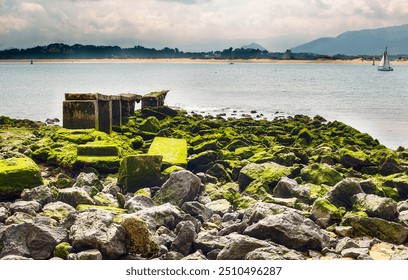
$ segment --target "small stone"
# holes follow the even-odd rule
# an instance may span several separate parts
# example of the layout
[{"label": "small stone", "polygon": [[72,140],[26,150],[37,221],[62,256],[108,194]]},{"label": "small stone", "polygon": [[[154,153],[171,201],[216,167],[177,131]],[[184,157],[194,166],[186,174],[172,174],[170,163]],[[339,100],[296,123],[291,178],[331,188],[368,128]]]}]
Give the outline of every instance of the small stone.
[{"label": "small stone", "polygon": [[77,259],[80,260],[102,260],[102,255],[100,251],[96,249],[92,249],[88,250],[82,251],[78,253],[77,254]]}]

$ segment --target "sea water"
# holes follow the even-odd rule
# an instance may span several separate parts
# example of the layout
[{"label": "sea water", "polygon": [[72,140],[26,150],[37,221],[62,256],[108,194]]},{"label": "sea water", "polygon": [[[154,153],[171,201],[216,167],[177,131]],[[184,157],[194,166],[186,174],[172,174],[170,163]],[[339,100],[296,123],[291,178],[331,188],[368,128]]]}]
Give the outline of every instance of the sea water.
[{"label": "sea water", "polygon": [[320,115],[329,121],[338,120],[350,125],[363,132],[367,132],[383,144],[394,149],[400,146],[408,147],[408,65],[394,65],[394,72],[378,72],[376,67],[369,64],[291,63],[248,63],[202,62],[182,63],[170,62],[78,63],[74,61],[61,63],[0,63],[0,115],[44,121],[48,118],[62,118],[62,104],[65,92],[97,92],[105,94],[134,93],[143,94],[153,91],[170,90],[165,101],[167,105],[181,108],[203,114],[224,114],[239,117],[243,114],[250,114],[254,117],[269,118],[299,114],[311,116]]}]

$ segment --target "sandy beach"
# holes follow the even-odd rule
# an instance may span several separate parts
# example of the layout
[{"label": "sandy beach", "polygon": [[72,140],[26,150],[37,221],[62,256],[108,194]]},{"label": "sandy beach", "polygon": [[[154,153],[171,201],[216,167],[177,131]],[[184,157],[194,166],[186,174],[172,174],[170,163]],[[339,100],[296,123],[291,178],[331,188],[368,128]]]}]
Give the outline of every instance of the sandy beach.
[{"label": "sandy beach", "polygon": [[[333,64],[372,64],[372,60],[364,60],[360,59],[346,60],[319,59],[315,60],[285,60],[263,59],[202,59],[180,58],[168,58],[150,59],[140,58],[142,59],[134,58],[127,59],[33,59],[33,63],[265,63],[288,64],[307,64],[309,63],[314,64],[318,63]],[[30,63],[31,59],[0,59],[0,63]],[[397,65],[403,65],[408,64],[408,60],[399,60],[397,61],[391,61],[392,64]],[[376,60],[376,64],[380,63]]]}]

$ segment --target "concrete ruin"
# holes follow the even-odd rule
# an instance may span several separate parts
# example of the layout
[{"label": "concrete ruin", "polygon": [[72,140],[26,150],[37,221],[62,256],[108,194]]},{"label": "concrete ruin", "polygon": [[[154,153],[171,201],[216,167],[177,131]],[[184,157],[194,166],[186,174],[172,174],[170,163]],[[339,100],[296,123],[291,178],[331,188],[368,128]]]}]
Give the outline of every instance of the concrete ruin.
[{"label": "concrete ruin", "polygon": [[155,107],[164,106],[164,101],[168,92],[170,91],[166,90],[162,90],[164,91],[156,92],[152,92],[147,94],[142,97],[142,110],[149,107]]},{"label": "concrete ruin", "polygon": [[65,93],[65,100],[63,103],[63,127],[70,129],[87,129],[91,128],[108,133],[112,132],[112,126],[116,126],[120,127],[128,122],[130,116],[134,114],[135,106],[135,102],[139,103],[142,99],[142,95],[133,94],[109,95],[105,95],[97,93]]}]

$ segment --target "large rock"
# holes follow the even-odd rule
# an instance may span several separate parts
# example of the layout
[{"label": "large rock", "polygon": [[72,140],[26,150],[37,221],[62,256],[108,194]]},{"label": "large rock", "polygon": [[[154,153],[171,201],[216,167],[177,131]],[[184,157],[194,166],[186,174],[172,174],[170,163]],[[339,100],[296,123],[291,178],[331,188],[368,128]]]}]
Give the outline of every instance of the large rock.
[{"label": "large rock", "polygon": [[313,221],[294,212],[287,212],[285,213],[279,214],[262,219],[257,223],[248,227],[244,232],[244,234],[261,239],[267,239],[290,248],[298,250],[306,250],[310,249],[315,250],[320,250],[329,245],[330,238],[328,234],[322,231]]},{"label": "large rock", "polygon": [[80,204],[94,204],[94,202],[90,196],[84,189],[76,187],[71,187],[73,188],[68,188],[59,190],[57,195],[57,199],[74,207],[76,207]]},{"label": "large rock", "polygon": [[55,196],[49,187],[45,185],[43,185],[30,189],[24,189],[21,194],[22,199],[27,201],[34,200],[41,204],[42,205],[55,201]]},{"label": "large rock", "polygon": [[126,246],[129,253],[138,254],[144,257],[148,257],[158,252],[159,248],[158,244],[149,230],[147,225],[145,221],[139,218],[137,214],[122,214],[115,217],[114,221],[124,227],[126,231]]},{"label": "large rock", "polygon": [[376,195],[372,194],[366,194],[360,193],[352,196],[353,205],[353,209],[360,211],[366,212],[369,216],[373,217],[377,217],[388,220],[391,220],[395,218],[397,214],[397,203],[393,199],[384,197],[380,197]]},{"label": "large rock", "polygon": [[185,167],[187,167],[187,143],[185,139],[179,139],[160,137],[155,137],[148,151],[148,155],[159,155],[163,156],[163,164],[170,166],[175,165]]},{"label": "large rock", "polygon": [[317,163],[307,166],[302,169],[300,174],[303,180],[310,183],[318,185],[323,184],[330,185],[328,186],[333,186],[337,183],[343,179],[339,172],[338,172],[330,166],[327,164],[320,164]]},{"label": "large rock", "polygon": [[176,237],[173,241],[170,250],[179,252],[185,256],[186,256],[192,251],[193,247],[194,240],[195,240],[197,235],[196,232],[195,225],[190,221],[183,221],[177,226],[179,227],[180,226],[178,233]]},{"label": "large rock", "polygon": [[345,207],[349,209],[351,209],[351,208],[353,204],[352,199],[353,195],[360,193],[364,193],[359,183],[356,181],[352,179],[348,178],[346,178],[335,185],[326,195],[327,200],[338,207]]},{"label": "large rock", "polygon": [[302,199],[309,199],[310,197],[310,188],[307,186],[300,186],[295,180],[285,177],[281,178],[281,179],[273,190],[273,196],[281,198],[290,198],[294,197]]},{"label": "large rock", "polygon": [[217,260],[243,260],[247,254],[259,248],[265,247],[269,247],[270,245],[268,242],[251,237],[234,233],[227,236],[229,241],[225,247],[221,251],[217,256]]},{"label": "large rock", "polygon": [[258,202],[247,208],[244,214],[243,220],[249,224],[257,223],[259,221],[267,217],[282,213],[289,212],[298,211],[291,208],[284,206],[272,203],[260,202]]},{"label": "large rock", "polygon": [[188,169],[194,171],[194,173],[206,171],[213,163],[219,159],[219,154],[217,151],[209,150],[208,151],[200,152],[202,153],[192,155],[188,160]]},{"label": "large rock", "polygon": [[43,184],[43,180],[41,176],[40,170],[38,166],[34,161],[29,158],[8,158],[10,159],[0,160],[0,197],[19,196],[24,189],[30,189],[39,186]]},{"label": "large rock", "polygon": [[321,219],[326,219],[330,221],[340,221],[345,213],[347,211],[343,208],[339,208],[332,204],[327,200],[323,198],[319,198],[314,201],[314,202],[311,209],[312,218],[316,220]]},{"label": "large rock", "polygon": [[119,257],[127,253],[126,246],[126,232],[123,227],[113,222],[114,214],[108,211],[102,210],[87,210],[76,215],[74,223],[70,228],[69,236],[73,247],[78,251],[90,248],[94,248],[99,250],[105,258],[114,259]]},{"label": "large rock", "polygon": [[128,192],[134,192],[142,188],[155,186],[159,182],[161,173],[162,159],[163,157],[159,155],[132,155],[134,156],[129,156],[123,159],[120,165],[118,176],[118,186],[124,190]]},{"label": "large rock", "polygon": [[151,198],[141,194],[137,194],[127,201],[126,202],[124,206],[128,211],[129,213],[133,213],[146,208],[153,207],[154,205],[154,203],[152,199]]},{"label": "large rock", "polygon": [[147,222],[150,230],[154,231],[161,226],[165,226],[170,229],[173,229],[183,218],[186,215],[176,207],[168,203],[161,205],[152,207],[141,210],[136,212],[137,216],[138,216]]},{"label": "large rock", "polygon": [[204,205],[197,201],[187,201],[189,202],[185,202],[182,206],[181,209],[188,214],[189,214],[203,222],[204,221],[210,219],[213,214],[213,211]]},{"label": "large rock", "polygon": [[81,188],[85,190],[91,197],[103,190],[103,186],[99,179],[97,175],[93,173],[89,173],[81,172],[78,176],[76,181],[73,187]]},{"label": "large rock", "polygon": [[116,173],[119,167],[120,162],[119,155],[119,149],[115,144],[106,143],[103,141],[94,141],[96,142],[91,142],[84,145],[78,145],[77,154],[76,165],[81,168],[84,167],[92,167],[98,170],[105,172],[112,172]]},{"label": "large rock", "polygon": [[401,174],[396,174],[386,177],[384,181],[384,185],[387,187],[396,188],[400,194],[406,197],[408,197],[408,175],[405,173],[399,173]]},{"label": "large rock", "polygon": [[40,223],[30,222],[32,223],[26,223],[14,224],[4,227],[0,240],[0,244],[3,244],[3,248],[0,251],[0,259],[8,255],[14,255],[26,257],[31,257],[35,259],[47,259],[51,257],[56,245],[67,238],[67,233],[63,228],[57,227],[54,225],[47,225]]},{"label": "large rock", "polygon": [[271,187],[275,187],[279,180],[283,177],[290,175],[291,169],[273,162],[268,162],[260,164],[251,163],[242,168],[239,174],[238,181],[241,190],[245,190],[245,189],[251,182],[255,181],[259,181]]},{"label": "large rock", "polygon": [[353,227],[355,235],[368,236],[375,237],[387,242],[399,244],[403,243],[407,239],[408,233],[408,228],[400,224],[379,218],[368,217],[357,215],[345,215],[341,223],[342,226],[349,226]]},{"label": "large rock", "polygon": [[169,178],[162,186],[153,198],[156,204],[163,204],[169,202],[176,206],[180,206],[185,202],[194,200],[198,194],[201,184],[201,180],[195,175],[189,171],[185,170],[172,173]]},{"label": "large rock", "polygon": [[271,243],[269,247],[263,247],[256,249],[249,253],[245,256],[245,260],[305,260],[305,257],[300,253],[295,250],[287,248],[287,247],[277,244],[270,242]]},{"label": "large rock", "polygon": [[68,217],[69,213],[74,212],[75,208],[68,204],[60,201],[55,202],[49,203],[44,206],[42,210],[43,212],[39,215],[51,218],[61,222],[65,220]]},{"label": "large rock", "polygon": [[214,232],[208,231],[202,231],[198,233],[198,234],[194,244],[195,248],[203,251],[204,253],[208,253],[215,250],[221,250],[228,244],[230,240],[229,236],[220,236],[214,235]]},{"label": "large rock", "polygon": [[21,212],[29,214],[34,216],[39,212],[41,208],[41,204],[40,204],[36,201],[16,201],[9,206],[9,208],[12,214],[13,214],[17,212]]},{"label": "large rock", "polygon": [[159,132],[160,128],[160,123],[157,118],[153,116],[150,116],[148,117],[142,121],[139,128],[144,132],[151,133],[155,133]]}]

